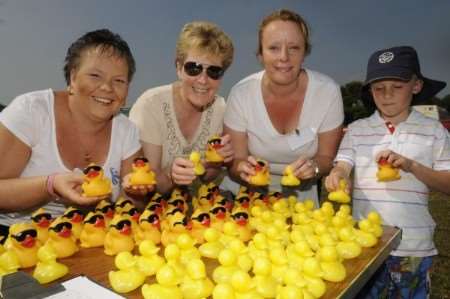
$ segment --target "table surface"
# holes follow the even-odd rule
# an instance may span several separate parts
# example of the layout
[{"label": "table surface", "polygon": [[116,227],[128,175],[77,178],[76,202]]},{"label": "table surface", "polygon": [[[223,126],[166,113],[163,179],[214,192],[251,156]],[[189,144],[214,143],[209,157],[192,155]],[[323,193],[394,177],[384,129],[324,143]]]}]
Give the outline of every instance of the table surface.
[{"label": "table surface", "polygon": [[[385,226],[383,234],[377,245],[371,248],[364,248],[360,256],[354,259],[343,261],[347,271],[347,277],[343,282],[337,283],[327,282],[327,290],[322,298],[353,298],[357,293],[387,257],[392,250],[399,244],[401,236],[401,231],[397,228]],[[82,249],[74,255],[68,258],[59,260],[70,268],[70,275],[63,278],[63,280],[80,275],[84,275],[106,287],[111,288],[109,283],[108,276],[109,271],[115,269],[114,262],[114,257],[108,256],[103,253],[103,248],[93,248],[89,249]],[[127,298],[143,298],[140,287],[134,291],[127,294],[121,294]],[[206,260],[207,272],[211,274],[218,262],[211,260]],[[146,283],[153,283],[155,280],[154,276],[147,279]]]}]

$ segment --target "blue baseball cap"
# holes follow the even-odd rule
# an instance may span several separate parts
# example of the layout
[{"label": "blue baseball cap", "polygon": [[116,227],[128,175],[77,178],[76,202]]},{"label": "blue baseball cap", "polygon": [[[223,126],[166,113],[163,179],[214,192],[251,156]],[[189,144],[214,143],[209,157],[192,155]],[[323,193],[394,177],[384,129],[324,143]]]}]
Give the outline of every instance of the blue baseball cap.
[{"label": "blue baseball cap", "polygon": [[418,104],[430,99],[434,96],[446,86],[446,82],[429,79],[423,76],[420,69],[420,65],[417,53],[413,47],[407,46],[401,46],[378,50],[370,56],[367,67],[366,79],[363,86],[361,96],[364,103],[370,107],[375,108],[373,99],[369,89],[371,83],[377,81],[385,79],[396,79],[406,81],[408,81],[415,75],[423,81],[423,86],[421,91],[413,97],[412,105]]}]

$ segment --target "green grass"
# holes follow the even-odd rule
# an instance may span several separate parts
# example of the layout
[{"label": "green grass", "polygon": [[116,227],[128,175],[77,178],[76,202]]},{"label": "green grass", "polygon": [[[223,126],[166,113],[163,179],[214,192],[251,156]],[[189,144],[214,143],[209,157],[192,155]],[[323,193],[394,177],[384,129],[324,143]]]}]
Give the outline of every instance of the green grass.
[{"label": "green grass", "polygon": [[450,244],[449,240],[450,226],[450,196],[435,191],[431,196],[429,205],[430,211],[437,224],[435,234],[435,243],[439,252],[438,256],[434,258],[434,262],[431,277],[431,298],[440,298],[438,299],[450,298]]}]

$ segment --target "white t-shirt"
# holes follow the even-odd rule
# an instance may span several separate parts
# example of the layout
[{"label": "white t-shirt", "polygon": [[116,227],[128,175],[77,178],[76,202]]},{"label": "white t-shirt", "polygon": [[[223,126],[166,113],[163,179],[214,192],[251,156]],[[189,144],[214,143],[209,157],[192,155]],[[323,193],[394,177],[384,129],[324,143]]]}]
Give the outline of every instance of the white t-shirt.
[{"label": "white t-shirt", "polygon": [[344,161],[354,166],[353,213],[356,219],[365,218],[370,211],[375,210],[380,213],[384,224],[398,227],[402,229],[402,239],[400,245],[391,254],[397,256],[429,256],[437,254],[433,239],[435,224],[429,212],[428,207],[429,190],[427,186],[416,178],[413,174],[400,171],[401,180],[386,182],[378,182],[376,176],[378,168],[375,159],[376,154],[383,150],[388,149],[438,171],[450,171],[450,138],[446,129],[437,121],[427,117],[413,109],[407,119],[396,126],[394,133],[390,133],[385,122],[377,111],[370,117],[356,121],[349,125],[346,133],[340,145],[336,161]]},{"label": "white t-shirt", "polygon": [[[32,152],[29,161],[19,177],[26,177],[48,175],[55,173],[73,171],[67,168],[62,161],[58,149],[56,139],[54,103],[54,92],[50,89],[28,93],[17,97],[0,113],[0,122],[19,139],[31,148]],[[113,200],[119,195],[121,182],[120,178],[121,162],[136,153],[141,148],[137,129],[124,115],[118,114],[113,119],[111,139],[107,158],[103,166],[105,176],[111,179],[113,187]],[[29,221],[29,216],[32,211],[25,211],[0,214],[0,223],[6,225],[21,221]],[[55,216],[61,215],[65,208],[62,204],[51,202],[42,207]]]},{"label": "white t-shirt", "polygon": [[[225,125],[236,131],[247,132],[249,153],[253,156],[267,160],[270,165],[272,181],[269,189],[280,190],[280,179],[285,166],[296,160],[300,157],[311,158],[316,154],[318,147],[318,133],[324,132],[334,129],[342,124],[344,118],[342,98],[339,85],[327,76],[311,70],[305,69],[308,78],[308,82],[303,105],[296,132],[289,134],[280,134],[274,127],[267,112],[262,95],[261,84],[264,71],[250,75],[235,85],[232,89],[228,98],[224,121]],[[307,198],[314,199],[318,205],[318,199],[316,183],[300,186],[299,198],[303,200]],[[230,186],[228,179],[223,186]]]}]

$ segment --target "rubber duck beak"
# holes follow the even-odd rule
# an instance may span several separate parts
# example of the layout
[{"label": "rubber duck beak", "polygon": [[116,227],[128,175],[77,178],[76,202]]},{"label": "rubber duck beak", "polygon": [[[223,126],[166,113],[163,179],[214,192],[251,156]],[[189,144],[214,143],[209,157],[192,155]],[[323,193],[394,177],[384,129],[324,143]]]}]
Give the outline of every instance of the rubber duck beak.
[{"label": "rubber duck beak", "polygon": [[216,214],[216,218],[220,219],[224,219],[225,217],[225,213],[221,211]]},{"label": "rubber duck beak", "polygon": [[158,229],[160,229],[160,221],[158,220],[155,221],[151,224]]},{"label": "rubber duck beak", "polygon": [[79,214],[75,214],[73,218],[72,216],[71,222],[78,223],[82,222],[83,218],[83,216]]},{"label": "rubber duck beak", "polygon": [[245,226],[247,224],[247,220],[243,218],[239,219],[236,221],[237,224],[241,226]]},{"label": "rubber duck beak", "polygon": [[42,218],[37,224],[38,226],[42,228],[46,228],[50,225],[50,221],[44,218]]},{"label": "rubber duck beak", "polygon": [[105,215],[105,216],[109,218],[113,218],[114,214],[114,210],[110,209],[109,209]]},{"label": "rubber duck beak", "polygon": [[243,203],[242,202],[242,207],[246,209],[250,208],[249,207],[249,202],[247,201]]},{"label": "rubber duck beak", "polygon": [[91,170],[87,175],[88,178],[94,178],[98,176],[100,174],[98,173],[100,172],[96,171]]},{"label": "rubber duck beak", "polygon": [[61,230],[62,231],[58,233],[58,236],[65,238],[67,238],[71,236],[71,230],[66,228],[64,228]]},{"label": "rubber duck beak", "polygon": [[140,213],[136,212],[132,217],[132,218],[134,221],[138,221],[139,217],[140,217]]},{"label": "rubber duck beak", "polygon": [[206,219],[202,221],[202,225],[208,227],[210,226],[210,219]]},{"label": "rubber duck beak", "polygon": [[36,241],[35,238],[32,237],[28,235],[25,240],[21,242],[21,245],[26,248],[31,248],[35,245]]},{"label": "rubber duck beak", "polygon": [[130,235],[131,233],[131,227],[127,225],[123,225],[125,226],[120,230],[120,233],[126,235]]},{"label": "rubber duck beak", "polygon": [[105,223],[104,219],[97,219],[94,225],[94,227],[103,228],[105,227]]}]

